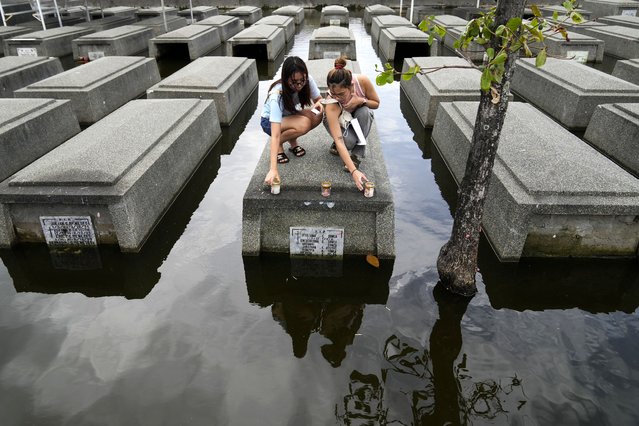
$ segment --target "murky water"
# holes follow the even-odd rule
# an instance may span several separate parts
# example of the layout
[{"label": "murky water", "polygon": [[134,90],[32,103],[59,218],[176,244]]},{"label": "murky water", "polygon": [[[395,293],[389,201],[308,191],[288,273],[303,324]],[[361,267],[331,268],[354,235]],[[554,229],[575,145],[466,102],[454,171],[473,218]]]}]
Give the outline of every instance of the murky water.
[{"label": "murky water", "polygon": [[[0,405],[1,425],[122,424],[162,425],[501,424],[621,425],[639,424],[639,315],[639,272],[636,262],[580,261],[529,261],[500,265],[485,241],[481,246],[479,294],[470,301],[447,294],[437,286],[436,255],[449,234],[456,186],[397,84],[378,88],[383,103],[377,113],[377,123],[395,197],[397,259],[375,270],[359,258],[348,258],[327,277],[304,277],[304,269],[282,257],[243,258],[240,251],[242,197],[266,140],[258,125],[260,106],[276,69],[263,66],[259,90],[204,162],[138,256],[107,248],[79,256],[68,253],[49,253],[44,247],[23,247],[0,253]],[[358,12],[350,15],[362,70],[374,78],[375,54]],[[310,12],[288,53],[306,57],[310,35],[318,20],[318,12]]]}]

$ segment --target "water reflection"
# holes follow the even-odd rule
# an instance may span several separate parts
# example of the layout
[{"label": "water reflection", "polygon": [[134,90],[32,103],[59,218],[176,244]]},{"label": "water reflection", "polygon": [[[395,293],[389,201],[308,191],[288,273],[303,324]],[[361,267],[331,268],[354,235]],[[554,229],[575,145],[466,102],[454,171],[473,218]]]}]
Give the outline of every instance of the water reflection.
[{"label": "water reflection", "polygon": [[388,284],[392,271],[394,262],[390,260],[381,260],[379,269],[373,267],[360,257],[346,257],[343,262],[327,261],[311,261],[291,258],[285,256],[265,255],[259,257],[244,257],[245,276],[250,302],[265,307],[271,306],[273,318],[291,337],[294,357],[302,358],[306,355],[310,336],[315,332],[331,341],[321,347],[322,356],[334,367],[339,367],[346,356],[346,348],[353,343],[354,338],[362,322],[363,314],[366,304],[385,304],[388,297]]},{"label": "water reflection", "polygon": [[[479,419],[491,421],[504,414],[518,410],[527,402],[520,379],[515,375],[504,381],[495,379],[474,380],[466,365],[467,355],[463,354],[461,361],[456,363],[462,348],[462,320],[471,299],[451,294],[439,284],[433,288],[433,295],[438,307],[439,315],[430,334],[429,348],[423,348],[418,342],[397,333],[387,338],[383,351],[384,366],[380,375],[362,373],[354,369],[350,375],[349,392],[343,399],[343,404],[336,406],[336,417],[340,424],[462,425],[471,424]],[[410,403],[411,418],[407,418],[396,406],[401,398]]]}]

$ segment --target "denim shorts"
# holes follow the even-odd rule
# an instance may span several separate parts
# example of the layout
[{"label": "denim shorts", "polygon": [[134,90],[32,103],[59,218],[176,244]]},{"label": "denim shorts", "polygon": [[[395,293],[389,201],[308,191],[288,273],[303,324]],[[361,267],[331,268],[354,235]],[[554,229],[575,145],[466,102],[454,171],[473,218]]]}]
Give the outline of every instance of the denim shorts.
[{"label": "denim shorts", "polygon": [[261,117],[261,126],[263,130],[267,135],[271,136],[271,123],[269,117]]}]

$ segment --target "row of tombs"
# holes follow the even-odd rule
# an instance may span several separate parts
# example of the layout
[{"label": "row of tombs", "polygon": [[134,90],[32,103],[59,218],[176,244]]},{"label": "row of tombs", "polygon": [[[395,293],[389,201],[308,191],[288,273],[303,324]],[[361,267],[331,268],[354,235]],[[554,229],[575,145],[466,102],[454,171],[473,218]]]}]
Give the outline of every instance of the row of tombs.
[{"label": "row of tombs", "polygon": [[[139,251],[151,231],[218,139],[223,125],[228,127],[259,84],[256,61],[231,51],[228,57],[202,56],[162,81],[154,58],[110,54],[64,72],[56,58],[14,56],[0,57],[0,79],[3,88],[17,82],[0,102],[0,246],[9,247],[19,242],[86,243],[117,244],[122,251]],[[639,49],[629,43],[612,76],[574,61],[551,59],[540,70],[528,59],[520,60],[511,89],[529,103],[511,102],[502,136],[484,217],[484,231],[502,261],[541,256],[635,257],[639,240],[638,130],[639,126]],[[361,198],[346,175],[330,162],[340,161],[313,148],[305,168],[294,162],[281,173],[288,189],[279,197],[272,197],[262,186],[269,155],[265,149],[244,197],[243,228],[243,253],[289,252],[290,228],[301,225],[344,230],[344,254],[376,254],[382,258],[394,258],[394,204],[378,135],[375,127],[369,138],[369,154],[361,167],[377,185],[374,199]],[[426,36],[409,21],[395,27],[398,18],[377,5],[376,13],[365,14],[364,21],[382,57],[396,59],[397,45],[414,43],[422,56],[406,57],[403,67],[451,68],[401,81],[401,86],[425,128],[432,127],[433,141],[457,181],[461,179],[470,143],[479,94],[479,71],[469,67],[457,56],[436,56],[447,40],[419,50]],[[349,67],[359,73],[354,38],[348,28],[348,10],[335,6],[341,13],[327,15],[326,26],[315,30],[309,44],[309,72],[321,85],[336,53],[350,56]],[[276,25],[253,25],[247,17],[241,26],[251,25],[226,40],[242,40],[248,46],[263,44],[276,57],[285,48],[289,32]],[[334,195],[328,203],[320,195],[312,177],[335,169],[326,177],[333,182]],[[315,129],[304,143],[326,145],[331,142],[324,129]],[[457,23],[455,14],[435,17],[441,25]],[[385,39],[394,40],[395,50],[380,45]],[[587,143],[573,134],[584,130]],[[300,14],[287,17],[295,26]],[[66,41],[70,47],[83,37]],[[80,125],[91,126],[80,133]],[[147,100],[133,100],[143,94]]]}]

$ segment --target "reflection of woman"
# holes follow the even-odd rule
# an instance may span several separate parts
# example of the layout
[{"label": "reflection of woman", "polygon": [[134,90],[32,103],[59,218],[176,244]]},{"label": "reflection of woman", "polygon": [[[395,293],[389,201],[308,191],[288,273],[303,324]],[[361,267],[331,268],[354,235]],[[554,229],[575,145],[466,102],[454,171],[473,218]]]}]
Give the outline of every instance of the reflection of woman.
[{"label": "reflection of woman", "polygon": [[[315,82],[308,74],[306,65],[299,57],[291,56],[284,61],[282,68],[280,80],[273,83],[269,89],[268,97],[264,105],[261,117],[261,125],[265,133],[271,136],[270,155],[270,169],[265,179],[265,183],[270,185],[275,177],[279,178],[277,164],[289,163],[289,159],[284,151],[283,144],[289,142],[289,151],[297,157],[305,156],[305,151],[297,142],[297,138],[305,134],[318,125],[322,118],[321,94]],[[315,114],[305,107],[309,106],[314,102],[319,113]]]},{"label": "reflection of woman", "polygon": [[367,137],[373,123],[373,110],[379,107],[380,101],[372,83],[367,76],[360,74],[352,74],[350,70],[344,68],[346,64],[346,57],[341,57],[335,60],[334,67],[327,75],[328,96],[325,101],[325,124],[334,141],[330,150],[332,154],[340,156],[346,168],[351,174],[358,189],[362,191],[362,182],[368,179],[358,168],[360,161],[359,156],[364,157],[365,151],[364,146],[357,145],[358,139],[356,134],[351,125],[345,123],[349,115],[357,119],[365,137]]}]

